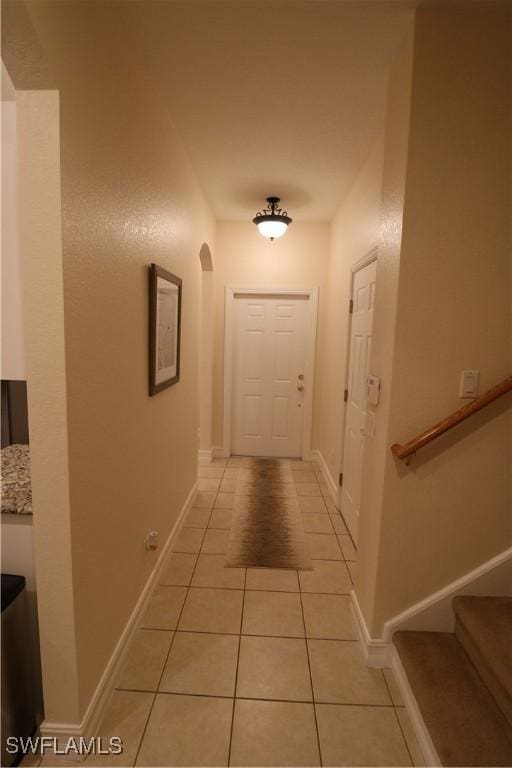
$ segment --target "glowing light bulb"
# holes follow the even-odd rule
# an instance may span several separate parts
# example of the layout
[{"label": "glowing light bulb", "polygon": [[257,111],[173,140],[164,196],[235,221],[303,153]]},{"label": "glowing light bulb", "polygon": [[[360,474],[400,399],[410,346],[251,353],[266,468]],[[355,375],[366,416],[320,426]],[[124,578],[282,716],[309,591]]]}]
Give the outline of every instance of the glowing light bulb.
[{"label": "glowing light bulb", "polygon": [[268,220],[266,221],[258,222],[258,230],[265,238],[273,240],[273,239],[281,237],[286,231],[288,226],[285,222]]}]

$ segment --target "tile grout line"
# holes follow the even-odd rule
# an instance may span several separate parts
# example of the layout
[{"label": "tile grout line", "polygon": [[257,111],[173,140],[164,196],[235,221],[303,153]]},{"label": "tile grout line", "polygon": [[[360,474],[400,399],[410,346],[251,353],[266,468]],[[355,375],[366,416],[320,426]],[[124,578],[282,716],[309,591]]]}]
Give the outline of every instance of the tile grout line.
[{"label": "tile grout line", "polygon": [[[300,592],[304,594],[346,597],[350,597],[351,591],[341,592],[314,590],[309,590],[301,588],[299,580],[299,590],[279,589],[262,589],[252,588],[247,591],[262,592],[270,592],[290,594],[297,594]],[[357,561],[329,560],[331,561],[316,560],[313,562],[328,562],[347,565],[355,565]],[[237,587],[212,587],[214,586],[206,588],[217,589],[222,589],[241,590]],[[184,586],[182,585],[166,584],[161,586]],[[199,554],[204,555],[207,553],[179,553],[182,554]],[[235,566],[234,571],[238,568],[247,567],[248,566]],[[313,568],[312,571],[305,571],[306,574],[315,570]],[[350,572],[347,567],[347,571],[350,577]],[[194,585],[192,588],[201,588]],[[215,556],[218,556],[224,553],[220,553]]]},{"label": "tile grout line", "polygon": [[[264,635],[256,633],[242,633],[242,637],[258,638],[265,639],[281,639],[285,640],[290,639],[306,639],[325,642],[337,642],[358,644],[360,640],[351,638],[325,637],[317,637],[311,636],[306,638],[304,635],[278,635],[270,634]],[[239,633],[227,632],[216,632],[208,630],[186,629],[167,630],[161,629],[144,627],[140,630],[154,632],[164,632],[178,634],[194,634],[221,635],[231,637],[238,637]],[[115,688],[119,690],[128,690],[130,689]],[[297,595],[300,593],[287,593]],[[241,592],[244,590],[236,590]]]},{"label": "tile grout line", "polygon": [[397,707],[394,701],[390,686],[387,680],[383,670],[381,670],[386,687],[388,691],[388,694],[392,703],[394,714],[404,743],[408,754],[410,759],[411,766],[415,765],[410,748],[397,712]]},{"label": "tile grout line", "polygon": [[[257,593],[266,592],[273,594],[299,594],[300,590],[268,589],[245,589],[249,592],[253,592]],[[310,592],[302,591],[303,594],[323,596],[346,597],[350,597],[350,592],[343,593],[321,592]],[[203,587],[201,586],[191,585],[191,589],[215,589],[237,591],[242,591],[244,587],[229,587],[219,586],[221,587],[211,586]],[[188,585],[180,585],[169,584],[165,585],[159,585],[162,586],[176,587]],[[245,566],[236,566],[233,570],[248,568]],[[333,561],[337,563],[342,561]],[[188,553],[191,554],[198,554],[196,553]],[[217,557],[218,555],[213,555]]]},{"label": "tile grout line", "polygon": [[[153,696],[153,700],[144,726],[134,760],[133,767],[137,762],[146,734],[149,723],[155,704],[164,673],[176,636],[179,624],[190,590],[190,585],[196,570],[199,557],[198,553],[183,602],[177,618],[175,627],[173,631],[173,635],[161,671],[157,686]],[[205,528],[201,543],[202,547],[206,533],[207,528]],[[210,520],[213,508],[212,506],[208,520]],[[169,556],[169,560],[174,552],[172,551]],[[214,501],[215,502],[218,492],[217,492]]]},{"label": "tile grout line", "polygon": [[[315,690],[313,687],[313,673],[311,670],[311,659],[309,655],[309,647],[306,626],[306,618],[304,615],[304,604],[302,601],[302,592],[299,592],[300,605],[302,614],[302,622],[304,626],[304,641],[306,645],[306,655],[308,660],[309,680],[311,687],[311,697],[313,705],[313,715],[315,719],[316,742],[318,749],[318,757],[321,766],[323,765],[322,756],[322,748],[320,745],[320,734],[318,730],[318,719],[316,715]],[[298,579],[298,572],[297,577]]]},{"label": "tile grout line", "polygon": [[[381,709],[407,709],[404,707],[396,707],[392,704],[383,704],[352,702],[345,702],[328,700],[298,699],[276,698],[274,699],[245,695],[234,698],[241,701],[248,701],[277,702],[294,704],[315,705],[313,704],[341,707],[355,707]],[[179,691],[150,691],[139,689],[118,689],[126,692],[139,693],[157,693],[161,696],[184,696],[198,698],[233,700],[234,696],[212,694],[186,693]]]},{"label": "tile grout line", "polygon": [[[235,710],[237,685],[238,681],[239,664],[241,643],[242,630],[244,610],[245,600],[245,591],[247,576],[247,567],[244,570],[244,579],[242,597],[242,601],[239,631],[236,668],[232,700],[232,705],[230,729],[228,750],[227,759],[227,766],[230,766],[231,757]],[[234,512],[234,504],[231,513],[231,525],[229,532],[231,531],[232,523]],[[236,479],[234,479],[235,485],[238,481],[238,471]],[[228,462],[226,462],[226,467],[228,466]],[[226,556],[224,552],[224,559]]]},{"label": "tile grout line", "polygon": [[304,636],[308,666],[309,675],[311,690],[312,703],[318,752],[319,762],[319,766],[323,765],[322,753],[320,739],[317,714],[315,702],[315,696],[313,683],[313,679],[309,649],[305,616],[304,611],[304,605],[302,595],[303,594],[300,588],[300,580],[299,573],[297,570],[297,577],[299,584],[299,595],[304,632]]},{"label": "tile grout line", "polygon": [[242,638],[242,632],[244,615],[247,574],[247,567],[244,570],[244,583],[242,601],[242,607],[240,621],[240,627],[237,658],[233,695],[233,701],[231,723],[229,743],[227,765],[230,766],[231,762],[232,743],[234,726],[235,709],[237,698],[237,691],[239,668],[240,655]]},{"label": "tile grout line", "polygon": [[397,708],[394,704],[393,709],[395,716],[397,722],[408,754],[410,759],[411,766],[415,766],[415,764],[409,745],[408,741],[405,734],[397,711]]},{"label": "tile grout line", "polygon": [[[297,591],[273,589],[248,589],[249,592],[269,592],[277,594],[303,594],[307,595],[341,597],[350,598],[350,592],[330,592],[295,590]],[[209,589],[218,590],[239,591],[243,591],[243,587],[218,587],[210,586],[206,587],[191,585],[190,589]],[[183,587],[187,588],[189,585],[179,584],[161,584],[157,586],[168,587]],[[155,627],[140,627],[144,629],[151,629],[157,631],[174,631]],[[196,562],[198,553],[186,553],[196,555]],[[237,566],[237,568],[242,568],[245,566]],[[225,633],[228,634],[237,634],[235,633]],[[343,562],[341,561],[333,561],[336,562]]]},{"label": "tile grout line", "polygon": [[[310,559],[313,561],[340,563],[356,563],[356,560],[347,560],[343,557],[338,559],[328,558],[311,557]],[[226,552],[204,552],[200,550],[199,552],[193,552],[181,550],[176,550],[170,554],[186,554],[209,555],[222,555],[226,556]],[[201,528],[194,528],[190,527],[185,530],[202,530],[206,531],[211,530],[227,531],[229,529]],[[333,535],[331,534],[310,534],[313,535]],[[237,567],[252,567],[250,566],[234,566]],[[289,569],[278,569],[276,570],[291,570]],[[258,590],[262,592],[267,590]]]}]

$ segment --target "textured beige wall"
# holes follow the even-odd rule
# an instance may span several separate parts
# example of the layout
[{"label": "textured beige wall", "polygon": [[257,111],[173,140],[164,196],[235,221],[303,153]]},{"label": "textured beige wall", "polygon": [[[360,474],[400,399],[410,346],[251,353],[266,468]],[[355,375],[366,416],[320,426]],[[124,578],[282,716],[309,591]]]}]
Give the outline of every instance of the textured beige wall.
[{"label": "textured beige wall", "polygon": [[[471,367],[481,371],[481,392],[510,374],[510,257],[511,251],[510,228],[510,8],[493,5],[450,10],[445,7],[419,9],[416,22],[410,128],[388,439],[388,443],[403,441],[463,404],[458,396],[460,370]],[[494,405],[420,453],[407,468],[385,454],[379,549],[373,601],[367,596],[363,603],[372,633],[378,634],[387,619],[510,546],[512,517],[510,432],[512,427],[509,398]]]},{"label": "textured beige wall", "polygon": [[79,717],[78,681],[70,510],[64,324],[59,139],[59,97],[56,91],[24,91],[17,93],[19,201],[19,242],[22,264],[24,299],[24,319],[31,453],[31,472],[34,518],[34,546],[38,601],[40,640],[46,715],[57,721],[76,721]]},{"label": "textured beige wall", "polygon": [[[47,718],[73,720],[82,714],[155,560],[141,546],[146,531],[154,526],[165,539],[194,480],[197,443],[197,348],[200,285],[199,247],[213,239],[213,221],[161,100],[144,74],[144,58],[137,56],[136,30],[123,26],[124,48],[119,44],[117,7],[107,3],[30,3],[29,9],[39,55],[46,49],[50,61],[31,58],[35,47],[23,45],[27,17],[13,33],[12,72],[17,87],[57,86],[61,99],[64,307],[71,514],[67,513],[65,473],[52,489],[52,475],[41,471],[39,492],[57,503],[62,538],[50,549],[52,526],[42,527],[48,552],[56,552],[67,586],[54,605],[55,626],[48,615],[45,642],[67,656],[62,678],[47,679]],[[383,620],[506,547],[510,541],[510,418],[498,404],[415,461],[410,470],[394,464],[388,448],[458,405],[457,388],[460,368],[480,367],[484,389],[510,371],[510,90],[506,25],[494,6],[488,10],[430,8],[418,13],[400,281],[398,277],[408,122],[411,40],[402,53],[391,77],[383,172],[383,234],[379,266],[376,323],[382,357],[374,356],[371,369],[383,378],[383,396],[377,418],[377,437],[367,452],[364,509],[361,522],[358,596],[373,634],[379,633]],[[224,284],[320,288],[320,329],[332,328],[336,313],[325,319],[330,231],[326,225],[293,225],[282,241],[264,242],[251,222],[220,224],[214,276],[214,403],[222,404]],[[154,398],[147,398],[147,265],[153,260],[184,277],[182,382]],[[39,455],[58,435],[54,456],[65,462],[65,414],[59,411],[56,430],[51,408],[39,428]],[[54,369],[35,356],[42,396],[52,392]],[[375,166],[360,194],[373,212],[377,194]],[[313,448],[320,444],[322,418],[318,390],[315,397]],[[57,386],[64,387],[62,346],[52,362],[58,369]],[[214,412],[214,443],[221,444],[222,411]],[[398,325],[395,344],[395,299],[398,286]],[[14,16],[25,4],[10,3]],[[333,437],[325,451],[336,450]],[[331,302],[340,298],[333,286]],[[57,584],[59,568],[50,573]]]},{"label": "textured beige wall", "polygon": [[18,245],[17,164],[16,105],[16,94],[10,78],[2,60],[1,65],[1,86],[2,90],[1,113],[1,221],[1,326],[2,332],[1,361],[2,379],[26,380],[24,341],[21,273],[21,262]]},{"label": "textured beige wall", "polygon": [[[245,287],[306,289],[319,286],[319,324],[321,320],[325,299],[329,228],[327,224],[294,222],[282,238],[271,242],[262,237],[253,222],[219,222],[217,229],[217,243],[214,274],[214,340],[213,373],[213,445],[222,446],[223,417],[224,313],[225,286]],[[320,408],[319,393],[315,381],[312,448],[317,446]],[[315,376],[317,380],[318,368],[317,363]],[[294,212],[289,211],[293,219]]]},{"label": "textured beige wall", "polygon": [[[198,352],[201,243],[213,244],[214,223],[190,164],[162,102],[144,73],[143,60],[137,56],[135,29],[126,24],[118,36],[119,8],[110,3],[36,3],[27,6],[35,34],[48,56],[48,67],[60,92],[64,299],[69,449],[71,550],[80,715],[82,715],[159,554],[144,551],[143,541],[148,529],[155,528],[164,543],[196,478],[198,410]],[[153,261],[183,278],[181,382],[151,399],[147,393],[148,284],[147,265]],[[10,55],[16,85],[16,63],[22,80],[30,79],[32,67],[22,60],[24,48],[17,45]],[[71,708],[61,717],[61,708],[47,706],[46,719],[76,719]],[[63,641],[58,625],[47,632],[57,651]],[[13,29],[12,39],[19,39],[19,30]],[[50,424],[45,440],[52,441]]]},{"label": "textured beige wall", "polygon": [[381,379],[380,402],[375,409],[375,438],[366,440],[364,457],[361,510],[359,525],[358,560],[356,592],[363,615],[368,618],[372,614],[379,553],[381,526],[381,508],[384,479],[384,471],[389,449],[389,414],[392,386],[392,371],[399,273],[408,143],[414,33],[414,27],[412,23],[390,70],[388,86],[381,196],[381,215],[377,280],[371,364],[372,373]]},{"label": "textured beige wall", "polygon": [[326,288],[322,310],[322,323],[319,334],[318,386],[320,410],[316,447],[320,450],[335,483],[342,466],[343,436],[345,408],[343,400],[343,391],[346,385],[349,311],[349,302],[351,287],[351,267],[378,244],[380,228],[380,205],[383,153],[383,137],[375,145],[331,224]]}]

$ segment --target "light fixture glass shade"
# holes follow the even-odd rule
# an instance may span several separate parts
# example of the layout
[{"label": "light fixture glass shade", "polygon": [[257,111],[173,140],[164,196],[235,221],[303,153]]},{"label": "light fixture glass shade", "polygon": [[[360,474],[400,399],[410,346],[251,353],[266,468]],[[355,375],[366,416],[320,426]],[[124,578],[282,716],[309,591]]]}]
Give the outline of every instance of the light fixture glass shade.
[{"label": "light fixture glass shade", "polygon": [[268,206],[261,212],[257,213],[253,220],[257,226],[259,231],[263,236],[271,241],[284,235],[287,229],[288,225],[292,223],[292,219],[278,205],[280,201],[279,197],[272,196],[267,198]]},{"label": "light fixture glass shade", "polygon": [[266,238],[273,239],[281,237],[286,231],[288,226],[286,222],[267,220],[263,220],[257,224],[259,232]]}]

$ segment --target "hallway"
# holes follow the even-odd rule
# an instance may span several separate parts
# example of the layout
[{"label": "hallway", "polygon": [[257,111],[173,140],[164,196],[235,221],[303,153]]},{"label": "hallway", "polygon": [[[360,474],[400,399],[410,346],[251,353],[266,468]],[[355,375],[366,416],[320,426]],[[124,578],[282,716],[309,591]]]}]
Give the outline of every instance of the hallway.
[{"label": "hallway", "polygon": [[[341,517],[331,501],[317,464],[295,460],[278,462],[292,475],[313,563],[313,571],[224,567],[238,477],[250,460],[233,458],[199,465],[199,491],[130,649],[99,735],[106,739],[120,735],[124,745],[123,756],[87,758],[87,765],[179,766],[184,765],[292,765],[411,765],[417,750],[406,713],[394,687],[390,671],[367,669],[350,608],[356,553]],[[52,765],[51,757],[45,756],[41,765]]]},{"label": "hallway", "polygon": [[[257,0],[2,0],[3,210],[2,382],[24,382],[33,513],[3,520],[3,572],[24,576],[33,622],[33,664],[44,705],[24,731],[53,739],[116,735],[124,742],[124,754],[88,756],[87,765],[445,765],[429,731],[453,735],[453,721],[475,734],[464,700],[439,706],[447,675],[428,685],[428,718],[415,705],[392,638],[399,631],[454,632],[453,595],[508,596],[512,566],[511,399],[488,400],[487,393],[511,377],[511,2],[504,0],[454,2]],[[268,434],[279,443],[275,455],[315,456],[315,462],[281,461],[294,501],[282,494],[281,513],[293,512],[286,550],[306,558],[277,563],[231,559],[235,539],[240,553],[275,550],[271,533],[258,537],[256,515],[233,521],[235,508],[277,521],[272,508],[240,488],[250,460],[231,457],[198,466],[198,459],[242,453],[269,456]],[[289,227],[273,240],[260,233],[262,205],[278,198]],[[275,297],[309,296],[295,355],[293,312]],[[236,301],[245,296],[251,342],[229,331],[239,328]],[[406,462],[401,450],[426,432],[439,436]],[[159,323],[156,269],[172,278],[160,297],[167,308]],[[474,398],[485,400],[487,411],[460,422]],[[264,337],[276,335],[273,379]],[[392,664],[404,699],[399,699],[388,666]],[[236,441],[245,418],[245,445]]]}]

